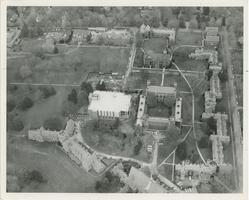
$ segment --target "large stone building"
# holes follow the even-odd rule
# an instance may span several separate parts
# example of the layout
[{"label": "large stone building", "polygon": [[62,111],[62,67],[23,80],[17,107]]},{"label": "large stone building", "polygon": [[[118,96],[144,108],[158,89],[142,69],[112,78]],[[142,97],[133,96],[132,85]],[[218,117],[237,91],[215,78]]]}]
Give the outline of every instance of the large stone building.
[{"label": "large stone building", "polygon": [[131,99],[131,95],[127,95],[123,93],[119,92],[105,91],[94,91],[93,93],[89,94],[89,103],[88,112],[91,118],[94,119],[111,119],[109,120],[120,118],[129,118]]},{"label": "large stone building", "polygon": [[148,86],[147,87],[147,95],[155,95],[155,97],[156,97],[158,101],[162,101],[162,103],[165,99],[169,98],[172,99],[176,99],[176,88],[174,87],[160,86],[156,86],[150,85]]}]

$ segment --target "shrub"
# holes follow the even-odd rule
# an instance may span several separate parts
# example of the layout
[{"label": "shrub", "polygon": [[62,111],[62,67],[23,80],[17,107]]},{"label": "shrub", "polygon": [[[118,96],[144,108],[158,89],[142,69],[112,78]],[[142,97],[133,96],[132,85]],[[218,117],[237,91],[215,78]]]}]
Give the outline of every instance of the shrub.
[{"label": "shrub", "polygon": [[48,119],[44,122],[44,124],[43,125],[45,129],[48,129],[54,131],[58,131],[63,129],[63,123],[61,119],[57,117],[52,117]]},{"label": "shrub", "polygon": [[143,145],[142,141],[139,140],[137,144],[135,145],[134,150],[134,155],[138,155]]},{"label": "shrub", "polygon": [[227,70],[224,70],[220,72],[219,73],[218,75],[221,81],[222,82],[226,82],[228,79],[228,75]]},{"label": "shrub", "polygon": [[18,107],[20,110],[24,111],[32,107],[33,105],[34,104],[32,99],[28,97],[25,97],[21,102]]},{"label": "shrub", "polygon": [[87,106],[89,104],[88,95],[85,91],[80,91],[78,94],[77,99],[78,105],[81,106]]}]

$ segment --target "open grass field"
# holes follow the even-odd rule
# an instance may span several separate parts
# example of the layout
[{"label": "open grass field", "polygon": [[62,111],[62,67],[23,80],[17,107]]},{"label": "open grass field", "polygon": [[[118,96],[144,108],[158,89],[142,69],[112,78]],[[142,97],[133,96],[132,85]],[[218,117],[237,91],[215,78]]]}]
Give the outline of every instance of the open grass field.
[{"label": "open grass field", "polygon": [[[21,82],[44,83],[56,83],[73,84],[77,84],[81,82],[86,77],[87,73],[92,71],[101,72],[116,72],[124,74],[127,69],[127,66],[130,54],[130,49],[112,49],[107,47],[105,48],[92,47],[90,48],[82,48],[76,49],[69,54],[50,57],[44,59],[34,56],[28,56],[24,60],[23,58],[11,59],[7,60],[7,78],[8,82]],[[26,64],[29,66],[32,72],[31,76],[26,78],[22,78],[19,71],[21,66]]]},{"label": "open grass field", "polygon": [[144,50],[147,51],[152,51],[156,53],[163,53],[164,48],[165,50],[166,44],[166,39],[164,38],[150,38],[152,39],[145,40],[144,43]]},{"label": "open grass field", "polygon": [[23,185],[21,192],[96,192],[95,187],[96,180],[101,179],[94,177],[88,174],[84,169],[80,168],[56,146],[54,144],[42,143],[38,143],[29,141],[25,138],[10,138],[8,142],[7,171],[7,175],[18,175],[19,172],[24,169],[31,170],[35,170],[39,171],[47,182],[39,185],[33,184]]},{"label": "open grass field", "polygon": [[56,93],[55,95],[50,97],[47,99],[41,99],[39,95],[39,92],[37,86],[34,86],[32,91],[30,91],[30,87],[26,86],[18,86],[18,87],[17,91],[13,92],[8,92],[8,98],[13,99],[15,100],[16,104],[20,103],[21,99],[25,97],[28,97],[34,100],[34,105],[26,111],[21,111],[16,109],[11,112],[14,113],[19,116],[22,120],[24,124],[25,129],[24,130],[34,127],[38,127],[42,126],[44,121],[49,118],[52,117],[59,117],[65,120],[65,118],[62,114],[63,106],[64,106],[64,102],[67,98],[67,97],[71,90],[71,88],[69,88],[55,87]]},{"label": "open grass field", "polygon": [[176,44],[181,45],[201,45],[202,35],[201,33],[191,32],[186,32],[178,31],[176,34]]},{"label": "open grass field", "polygon": [[175,62],[181,70],[185,70],[196,71],[204,72],[207,68],[208,67],[208,63],[204,60],[205,61],[199,60],[191,59],[188,57],[191,52],[194,52],[195,48],[183,47],[182,47],[178,49],[174,52],[173,58]]}]

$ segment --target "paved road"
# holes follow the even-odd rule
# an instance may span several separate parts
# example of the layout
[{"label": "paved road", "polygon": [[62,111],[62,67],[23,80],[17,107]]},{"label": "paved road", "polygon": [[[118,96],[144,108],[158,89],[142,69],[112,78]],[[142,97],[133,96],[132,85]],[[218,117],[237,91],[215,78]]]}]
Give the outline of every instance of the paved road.
[{"label": "paved road", "polygon": [[235,89],[233,76],[232,71],[232,67],[230,50],[228,40],[228,34],[226,29],[225,28],[222,32],[222,46],[223,51],[222,51],[224,59],[224,66],[227,67],[228,77],[228,81],[227,86],[229,90],[228,91],[229,108],[230,114],[232,121],[232,128],[231,137],[233,144],[233,149],[235,153],[235,169],[237,177],[238,187],[238,189],[242,191],[243,185],[243,148],[241,142],[241,127],[240,120],[238,112],[238,107],[236,101],[236,93]]},{"label": "paved road", "polygon": [[125,75],[123,85],[123,87],[124,89],[127,83],[127,80],[131,71],[132,71],[134,61],[136,53],[136,42],[135,31],[134,33],[134,41],[132,45],[131,54],[130,59],[129,57],[129,62],[127,68],[126,74]]}]

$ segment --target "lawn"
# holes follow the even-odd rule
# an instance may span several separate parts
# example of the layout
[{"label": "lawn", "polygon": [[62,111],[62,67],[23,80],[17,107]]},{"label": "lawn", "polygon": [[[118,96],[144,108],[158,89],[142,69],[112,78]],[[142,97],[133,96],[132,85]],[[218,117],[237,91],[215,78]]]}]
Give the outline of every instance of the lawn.
[{"label": "lawn", "polygon": [[202,35],[201,33],[191,32],[184,32],[178,31],[176,35],[176,44],[181,45],[201,45]]},{"label": "lawn", "polygon": [[[127,66],[130,54],[130,49],[117,48],[113,49],[107,47],[105,48],[94,47],[88,48],[85,47],[83,48],[76,49],[69,54],[50,57],[46,57],[45,59],[42,59],[33,55],[25,58],[26,59],[9,59],[7,62],[8,71],[7,69],[7,78],[8,82],[25,82],[48,83],[55,83],[74,84],[78,84],[84,80],[88,73],[92,71],[101,72],[116,72],[124,74],[127,69]],[[21,66],[26,64],[29,66],[32,72],[31,76],[24,78],[21,77],[19,71]]]},{"label": "lawn", "polygon": [[188,56],[190,55],[190,53],[194,52],[195,48],[183,47],[179,48],[174,52],[173,58],[178,67],[182,70],[198,71],[203,72],[207,69],[208,65],[208,64],[204,59],[203,61],[201,60],[190,59]]},{"label": "lawn", "polygon": [[144,50],[147,51],[152,51],[156,53],[163,53],[163,49],[164,50],[166,46],[166,42],[167,42],[165,38],[150,38],[152,39],[145,40],[144,43]]},{"label": "lawn", "polygon": [[180,131],[174,128],[175,127],[171,125],[164,133],[165,137],[164,139],[161,139],[159,143],[162,143],[159,145],[158,152],[158,158],[157,163],[159,164],[179,145],[181,141],[187,133],[188,129],[187,127],[182,128],[182,130]]},{"label": "lawn", "polygon": [[192,95],[190,94],[181,94],[182,100],[182,109],[183,107],[182,112],[183,124],[192,124]]},{"label": "lawn", "polygon": [[54,144],[31,142],[24,138],[11,138],[8,142],[7,170],[8,175],[18,175],[19,172],[24,169],[31,170],[35,170],[39,171],[47,182],[42,184],[37,185],[35,184],[23,185],[23,188],[21,192],[96,192],[95,187],[96,181],[100,179],[90,175],[83,169],[78,167],[69,157],[56,146]]},{"label": "lawn", "polygon": [[168,118],[172,115],[174,107],[169,108],[163,104],[162,103],[158,103],[156,107],[150,108],[148,108],[148,115],[154,117],[163,117]]}]

